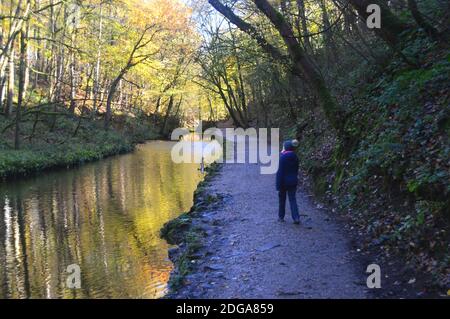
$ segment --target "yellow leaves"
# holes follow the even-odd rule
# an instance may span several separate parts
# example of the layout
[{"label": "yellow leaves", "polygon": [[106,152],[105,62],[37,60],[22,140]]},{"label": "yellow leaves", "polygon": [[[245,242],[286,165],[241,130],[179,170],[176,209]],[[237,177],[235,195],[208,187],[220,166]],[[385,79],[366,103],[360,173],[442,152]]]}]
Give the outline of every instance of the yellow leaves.
[{"label": "yellow leaves", "polygon": [[195,34],[193,26],[191,22],[191,10],[184,4],[177,0],[122,0],[123,7],[119,12],[120,27],[126,35],[125,38],[134,39],[138,37],[146,29],[150,27],[145,37],[145,41],[152,40],[149,44],[153,44],[154,49],[160,48],[165,51],[184,50],[186,54],[191,54],[193,46],[196,42],[191,40]]},{"label": "yellow leaves", "polygon": [[175,32],[180,32],[187,31],[190,27],[191,10],[178,0],[126,0],[124,1],[129,11],[129,20],[132,25],[144,28],[149,25],[155,25],[166,31]]},{"label": "yellow leaves", "polygon": [[187,90],[186,83],[193,71],[191,66],[187,67],[198,45],[200,37],[196,33],[191,18],[192,11],[180,1],[176,0],[116,0],[114,7],[104,6],[103,11],[104,23],[102,41],[98,42],[98,20],[93,20],[94,32],[88,36],[91,40],[91,45],[90,57],[96,60],[99,44],[101,48],[102,74],[107,78],[114,78],[121,69],[126,66],[131,53],[145,30],[145,34],[138,49],[135,53],[132,62],[140,62],[145,57],[145,63],[139,63],[128,71],[125,78],[135,88],[139,88],[141,97],[147,100],[156,100],[160,96],[176,95],[178,99],[181,95],[185,96]]},{"label": "yellow leaves", "polygon": [[170,1],[164,0],[152,0],[151,2],[155,9],[155,15],[162,23],[167,30],[177,31],[181,31],[185,29],[188,25],[191,13],[187,8],[187,7],[180,2],[175,0]]}]

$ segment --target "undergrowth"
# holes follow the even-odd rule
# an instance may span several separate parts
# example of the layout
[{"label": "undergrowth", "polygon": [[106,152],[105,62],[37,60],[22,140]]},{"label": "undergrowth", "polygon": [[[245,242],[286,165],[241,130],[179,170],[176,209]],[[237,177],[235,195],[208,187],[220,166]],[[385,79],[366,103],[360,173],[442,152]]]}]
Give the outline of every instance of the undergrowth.
[{"label": "undergrowth", "polygon": [[[377,247],[387,256],[396,254],[405,258],[405,265],[430,275],[433,285],[448,287],[449,276],[450,166],[450,102],[449,95],[450,53],[418,36],[404,51],[424,61],[422,69],[409,68],[395,58],[382,74],[377,74],[374,79],[358,87],[349,99],[342,91],[341,101],[346,101],[346,108],[350,115],[345,125],[347,137],[346,141],[337,139],[327,125],[313,125],[298,133],[297,125],[287,131],[287,137],[297,137],[301,142],[299,153],[303,168],[311,175],[315,192],[339,206],[341,212],[348,216],[359,231],[366,234],[367,246]],[[357,70],[342,78],[340,84],[343,88],[349,83],[357,83],[363,73]],[[304,114],[304,121],[317,124],[317,110]]]}]

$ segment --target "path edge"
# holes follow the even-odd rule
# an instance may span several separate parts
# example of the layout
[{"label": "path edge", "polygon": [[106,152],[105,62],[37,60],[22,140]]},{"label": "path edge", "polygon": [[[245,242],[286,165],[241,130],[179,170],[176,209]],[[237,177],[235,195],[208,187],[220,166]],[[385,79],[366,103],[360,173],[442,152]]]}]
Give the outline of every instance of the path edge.
[{"label": "path edge", "polygon": [[180,291],[185,285],[185,278],[194,271],[195,260],[199,259],[198,252],[203,246],[202,239],[208,235],[205,232],[194,220],[201,218],[204,212],[217,210],[221,205],[223,197],[219,194],[212,194],[209,188],[213,180],[220,172],[224,164],[215,162],[205,168],[205,178],[198,184],[193,196],[193,204],[188,212],[186,212],[164,224],[160,231],[160,237],[170,244],[175,246],[168,250],[168,254],[170,261],[175,265],[171,272],[168,283],[168,291],[162,299],[172,299],[177,297]]}]

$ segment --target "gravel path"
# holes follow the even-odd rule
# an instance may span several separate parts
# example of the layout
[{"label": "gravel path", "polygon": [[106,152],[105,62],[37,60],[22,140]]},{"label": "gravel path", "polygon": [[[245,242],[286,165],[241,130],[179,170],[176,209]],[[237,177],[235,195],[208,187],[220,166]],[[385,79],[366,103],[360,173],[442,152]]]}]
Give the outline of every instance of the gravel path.
[{"label": "gravel path", "polygon": [[366,276],[363,267],[356,262],[348,240],[341,230],[338,223],[333,221],[328,214],[315,206],[307,195],[299,191],[297,197],[300,211],[302,215],[302,225],[293,225],[288,209],[285,223],[277,222],[277,208],[278,202],[274,175],[261,175],[258,164],[226,164],[210,184],[208,192],[222,194],[225,198],[220,208],[212,212],[206,212],[196,223],[206,231],[205,247],[201,250],[193,273],[186,277],[186,285],[174,296],[182,298],[364,298],[367,292],[365,285]]}]

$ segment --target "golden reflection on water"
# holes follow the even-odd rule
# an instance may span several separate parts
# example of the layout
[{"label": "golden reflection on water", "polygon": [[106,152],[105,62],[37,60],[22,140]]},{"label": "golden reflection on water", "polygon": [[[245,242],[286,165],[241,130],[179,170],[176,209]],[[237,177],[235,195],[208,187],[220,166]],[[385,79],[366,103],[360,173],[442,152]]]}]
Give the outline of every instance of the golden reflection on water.
[{"label": "golden reflection on water", "polygon": [[[32,178],[0,184],[0,298],[158,298],[164,294],[172,265],[167,256],[168,244],[159,238],[159,231],[164,223],[190,208],[192,204],[192,194],[201,178],[198,164],[173,164],[170,155],[171,142],[151,142],[139,147],[135,153],[118,156],[70,170],[48,173]],[[78,264],[81,268],[81,289],[66,289],[67,266],[71,264]]]}]

